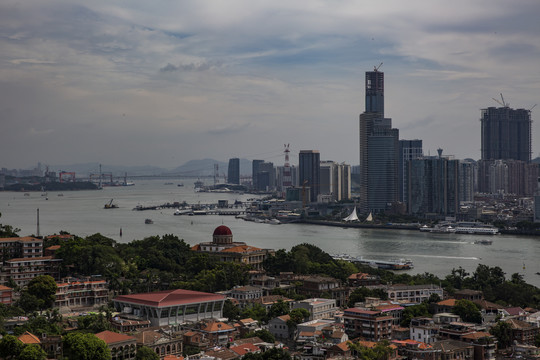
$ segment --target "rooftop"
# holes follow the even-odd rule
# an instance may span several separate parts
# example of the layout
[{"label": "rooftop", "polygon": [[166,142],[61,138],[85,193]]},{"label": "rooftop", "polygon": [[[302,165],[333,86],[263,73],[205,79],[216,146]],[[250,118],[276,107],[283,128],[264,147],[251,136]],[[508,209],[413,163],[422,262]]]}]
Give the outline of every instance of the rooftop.
[{"label": "rooftop", "polygon": [[122,302],[145,305],[155,307],[163,307],[181,304],[190,304],[204,302],[224,300],[225,296],[224,295],[201,292],[189,290],[178,289],[174,290],[170,290],[148,293],[143,293],[127,295],[120,295],[113,299],[113,301]]}]

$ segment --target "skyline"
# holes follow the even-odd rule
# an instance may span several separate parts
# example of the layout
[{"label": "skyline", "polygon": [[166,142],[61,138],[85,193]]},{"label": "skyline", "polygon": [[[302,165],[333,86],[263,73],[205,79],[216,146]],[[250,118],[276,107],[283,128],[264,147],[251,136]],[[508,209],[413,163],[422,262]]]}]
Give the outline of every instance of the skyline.
[{"label": "skyline", "polygon": [[[291,143],[291,163],[297,163],[300,149],[320,150],[321,159],[358,165],[358,115],[364,111],[364,73],[383,63],[380,70],[385,73],[385,114],[400,131],[400,139],[422,139],[425,154],[435,155],[438,147],[460,159],[480,159],[480,109],[500,106],[491,98],[500,99],[501,92],[511,107],[529,109],[539,102],[540,87],[540,25],[536,19],[540,6],[536,0],[513,2],[484,0],[476,2],[389,1],[377,4],[361,2],[211,2],[184,1],[180,3],[135,1],[120,5],[102,1],[79,3],[52,0],[19,2],[10,0],[0,3],[0,151],[3,160],[0,167],[21,168],[44,164],[70,164],[90,162],[125,166],[147,165],[174,168],[194,159],[213,158],[222,162],[231,158],[262,159],[280,165],[284,162],[283,143]],[[532,159],[538,156],[540,148],[534,110],[532,112]]]}]

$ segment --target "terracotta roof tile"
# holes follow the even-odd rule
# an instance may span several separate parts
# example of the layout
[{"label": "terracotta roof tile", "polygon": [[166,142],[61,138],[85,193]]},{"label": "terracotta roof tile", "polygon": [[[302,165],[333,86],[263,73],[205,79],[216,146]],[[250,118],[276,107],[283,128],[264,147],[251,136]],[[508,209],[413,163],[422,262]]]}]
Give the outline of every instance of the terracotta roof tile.
[{"label": "terracotta roof tile", "polygon": [[203,302],[224,300],[226,296],[222,295],[188,290],[179,289],[174,290],[170,290],[148,293],[144,293],[118,296],[113,300],[131,303],[142,304],[150,306],[159,307],[181,304],[187,304]]},{"label": "terracotta roof tile", "polygon": [[136,340],[134,337],[110,331],[102,331],[104,332],[97,333],[96,336],[97,337],[104,341],[108,344],[110,344],[127,341],[132,340]]},{"label": "terracotta roof tile", "polygon": [[39,344],[41,343],[38,337],[34,335],[27,331],[17,338],[25,344]]},{"label": "terracotta roof tile", "polygon": [[237,346],[231,346],[230,349],[241,356],[245,355],[245,354],[250,352],[253,353],[260,352],[260,348],[252,344],[248,343]]}]

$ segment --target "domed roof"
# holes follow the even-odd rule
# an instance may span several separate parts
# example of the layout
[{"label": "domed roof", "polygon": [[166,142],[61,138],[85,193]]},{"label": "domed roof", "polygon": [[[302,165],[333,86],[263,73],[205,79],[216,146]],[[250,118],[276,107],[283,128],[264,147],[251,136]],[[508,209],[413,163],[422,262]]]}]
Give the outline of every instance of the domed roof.
[{"label": "domed roof", "polygon": [[226,235],[232,235],[232,232],[229,227],[222,225],[220,226],[218,226],[214,231],[213,236]]}]

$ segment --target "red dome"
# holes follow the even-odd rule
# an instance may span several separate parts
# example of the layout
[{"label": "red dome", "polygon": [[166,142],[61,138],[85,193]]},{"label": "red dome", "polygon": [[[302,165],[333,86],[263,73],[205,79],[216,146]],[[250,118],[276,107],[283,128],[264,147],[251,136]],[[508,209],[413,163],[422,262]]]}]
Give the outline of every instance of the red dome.
[{"label": "red dome", "polygon": [[222,225],[220,226],[218,226],[214,231],[213,236],[228,235],[232,235],[232,232],[229,227]]}]

